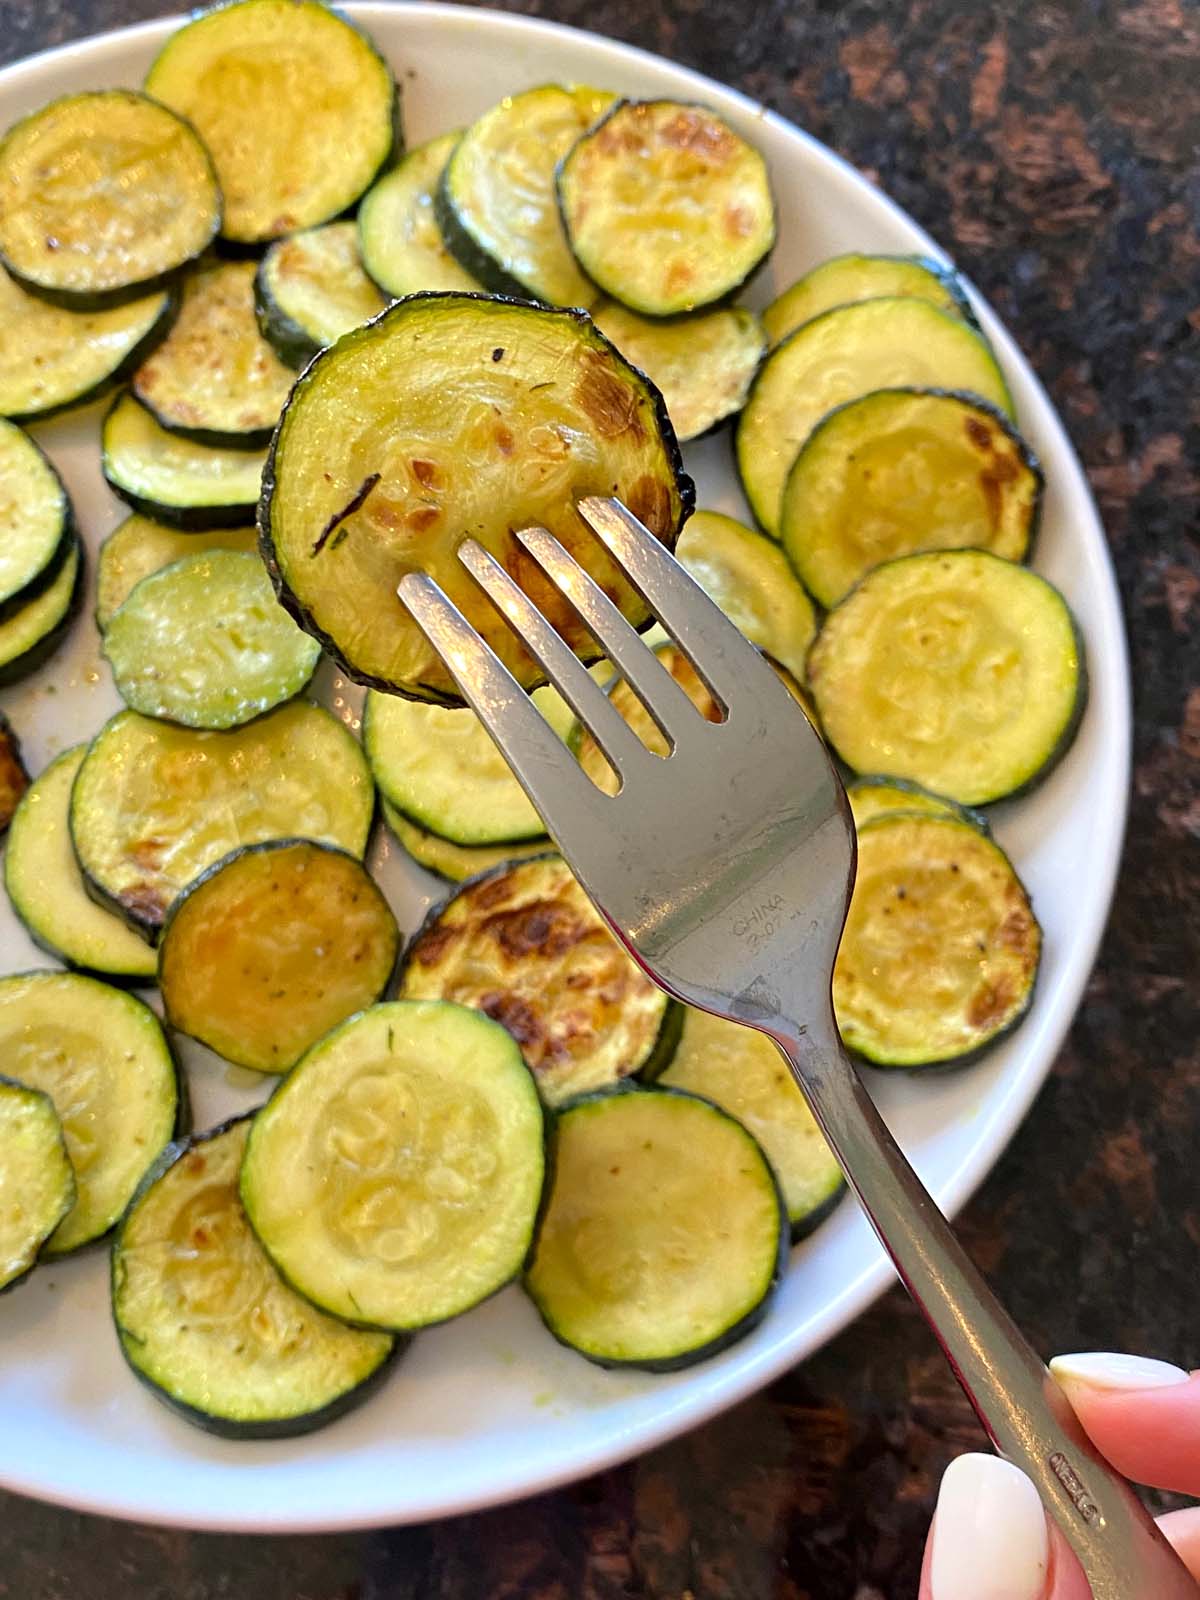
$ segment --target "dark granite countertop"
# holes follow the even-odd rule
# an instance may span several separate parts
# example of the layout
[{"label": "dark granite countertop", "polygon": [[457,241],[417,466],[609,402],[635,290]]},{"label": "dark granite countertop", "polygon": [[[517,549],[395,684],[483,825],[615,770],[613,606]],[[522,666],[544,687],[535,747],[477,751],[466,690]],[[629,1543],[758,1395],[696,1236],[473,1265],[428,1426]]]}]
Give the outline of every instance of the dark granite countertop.
[{"label": "dark granite countertop", "polygon": [[[634,6],[603,0],[529,0],[506,7],[577,23],[656,50],[741,88],[815,133],[871,175],[946,246],[1000,310],[1049,388],[1088,470],[1107,528],[1131,635],[1136,705],[1135,772],[1127,847],[1114,915],[1083,1008],[1038,1106],[962,1219],[965,1240],[1039,1349],[1129,1348],[1200,1366],[1196,1288],[1200,1250],[1200,915],[1200,554],[1196,539],[1200,459],[1200,9],[1195,0],[908,0],[904,7],[873,0],[683,0]],[[896,1291],[815,1358],[759,1396],[663,1450],[556,1494],[457,1522],[361,1535],[266,1540],[182,1534],[105,1522],[0,1495],[0,1596],[5,1600],[505,1600],[904,1600],[915,1594],[922,1541],[940,1473],[953,1453],[981,1443],[975,1422],[917,1315]],[[0,0],[0,60],[176,8],[169,0]]]}]

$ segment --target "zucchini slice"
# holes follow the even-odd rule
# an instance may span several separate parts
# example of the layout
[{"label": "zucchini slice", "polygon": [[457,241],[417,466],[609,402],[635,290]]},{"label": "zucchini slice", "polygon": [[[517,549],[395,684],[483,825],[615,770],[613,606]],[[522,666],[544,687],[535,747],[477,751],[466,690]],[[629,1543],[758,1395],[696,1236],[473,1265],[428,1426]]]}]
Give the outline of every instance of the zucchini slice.
[{"label": "zucchini slice", "polygon": [[102,542],[97,561],[95,619],[98,627],[103,633],[115,613],[142,579],[187,555],[219,549],[229,549],[250,552],[257,550],[257,533],[253,527],[188,533],[162,524],[138,513],[132,513]]},{"label": "zucchini slice", "polygon": [[1086,683],[1080,636],[1064,597],[1047,581],[1026,568],[981,551],[963,550],[909,556],[878,567],[830,614],[809,655],[808,678],[828,740],[852,770],[908,779],[963,805],[984,805],[1019,791],[1044,774],[1070,743],[1083,710]]},{"label": "zucchini slice", "polygon": [[707,107],[670,100],[620,102],[570,149],[558,169],[558,196],[570,245],[585,274],[609,296],[645,316],[669,316],[715,303],[737,292],[763,263],[776,241],[776,215],[766,167],[761,154]]},{"label": "zucchini slice", "polygon": [[236,850],[193,882],[171,908],[160,943],[158,973],[166,1016],[171,1025],[198,1039],[231,1062],[260,1072],[285,1073],[315,1042],[336,1025],[380,998],[395,967],[401,937],[391,909],[360,861],[345,851],[304,839],[270,841]]},{"label": "zucchini slice", "polygon": [[877,816],[902,811],[951,816],[968,823],[990,837],[990,825],[985,814],[933,793],[916,783],[895,778],[870,775],[856,778],[845,787],[856,827],[860,827]]},{"label": "zucchini slice", "polygon": [[132,375],[131,391],[162,427],[208,446],[255,449],[266,446],[292,384],[295,373],[284,365],[260,332],[255,312],[255,264],[250,261],[210,262],[190,275],[184,283],[179,314],[166,338]]},{"label": "zucchini slice", "polygon": [[0,711],[0,836],[8,831],[20,801],[29,787],[30,779],[22,758],[19,741],[6,716]]},{"label": "zucchini slice", "polygon": [[444,168],[461,135],[461,130],[438,137],[411,151],[375,184],[360,204],[357,221],[359,250],[367,273],[385,294],[397,298],[428,290],[477,291],[482,285],[459,263],[446,247],[434,213],[434,197]]},{"label": "zucchini slice", "polygon": [[435,215],[446,245],[464,270],[490,291],[560,306],[589,306],[598,298],[596,288],[579,270],[565,235],[556,196],[555,175],[558,161],[615,101],[612,93],[587,87],[545,85],[503,99],[460,137],[443,169],[434,200]]},{"label": "zucchini slice", "polygon": [[260,329],[283,363],[299,369],[321,350],[383,310],[387,302],[364,270],[359,254],[357,223],[345,220],[312,229],[272,244],[258,267],[254,285],[256,313]]},{"label": "zucchini slice", "polygon": [[0,684],[10,684],[26,676],[41,666],[61,643],[80,607],[84,589],[84,562],[82,544],[73,536],[66,559],[49,585],[6,620],[0,622]]},{"label": "zucchini slice", "polygon": [[610,300],[592,312],[596,324],[636,368],[643,370],[662,393],[677,438],[683,443],[711,432],[742,409],[753,378],[766,351],[766,339],[758,316],[744,307],[723,307],[665,321],[652,321]]},{"label": "zucchini slice", "polygon": [[74,543],[74,519],[71,503],[59,474],[37,444],[15,424],[0,420],[0,620],[10,617],[23,605],[45,589],[63,565]]},{"label": "zucchini slice", "polygon": [[812,605],[777,544],[720,512],[695,511],[682,530],[675,551],[677,559],[747,638],[795,677],[803,680],[807,653],[818,628]]},{"label": "zucchini slice", "polygon": [[33,421],[96,398],[126,373],[135,368],[165,334],[175,314],[176,296],[165,290],[100,311],[82,313],[64,310],[27,293],[0,267],[0,414],[18,421]]},{"label": "zucchini slice", "polygon": [[65,1146],[63,1130],[52,1101],[47,1094],[0,1075],[0,1293],[13,1287],[32,1271],[42,1247],[74,1207],[76,1196],[75,1176]]},{"label": "zucchini slice", "polygon": [[687,1091],[712,1101],[745,1126],[762,1147],[776,1175],[784,1197],[793,1243],[811,1233],[838,1203],[845,1189],[842,1173],[786,1063],[772,1042],[763,1033],[688,1007],[675,1056],[656,1081],[659,1086]]},{"label": "zucchini slice", "polygon": [[398,1346],[389,1334],[351,1328],[309,1305],[282,1282],[251,1232],[238,1196],[238,1179],[251,1119],[242,1117],[166,1150],[138,1190],[112,1244],[111,1306],[122,1351],[135,1375],[170,1408],[208,1432],[236,1439],[282,1438],[310,1432],[346,1413],[373,1392],[388,1371]]},{"label": "zucchini slice", "polygon": [[472,880],[431,911],[405,953],[398,989],[401,999],[454,1001],[478,1009],[505,1027],[519,1044],[545,1102],[552,1107],[583,1091],[608,1086],[644,1070],[652,1071],[668,1059],[678,1038],[679,1008],[646,977],[618,943],[560,857],[545,855],[522,861],[504,863]]},{"label": "zucchini slice", "polygon": [[[364,705],[362,741],[377,787],[393,806],[421,827],[459,846],[507,844],[546,838],[544,824],[478,717],[469,709],[434,706],[371,692]],[[564,740],[573,724],[573,715],[555,689],[548,687],[533,692],[536,706]]]},{"label": "zucchini slice", "polygon": [[[712,722],[721,722],[723,713],[719,703],[699,677],[690,661],[672,641],[656,646],[653,652],[684,690],[705,719]],[[668,741],[631,687],[620,677],[614,679],[609,692],[613,704],[651,753],[665,757],[670,749]],[[570,742],[575,749],[582,769],[604,793],[616,794],[619,781],[592,735],[576,722],[571,731]]]},{"label": "zucchini slice", "polygon": [[414,698],[459,703],[453,679],[397,596],[397,584],[408,571],[430,572],[529,688],[543,675],[456,557],[458,544],[470,533],[506,565],[573,648],[594,656],[596,646],[572,610],[516,540],[512,530],[535,523],[545,526],[576,554],[637,626],[649,621],[647,607],[573,508],[581,494],[616,494],[670,549],[694,496],[659,394],[595,329],[587,315],[481,296],[442,293],[411,296],[321,354],[297,382],[271,447],[260,515],[264,551],[283,602],[358,682]]},{"label": "zucchini slice", "polygon": [[195,130],[172,110],[140,93],[114,89],[70,95],[53,101],[11,127],[0,143],[0,255],[8,271],[28,290],[83,311],[143,292],[201,254],[215,237],[221,220],[221,197],[212,163]]},{"label": "zucchini slice", "polygon": [[51,1097],[58,1115],[78,1188],[75,1203],[45,1244],[44,1255],[63,1255],[105,1234],[120,1217],[144,1173],[173,1136],[180,1110],[180,1094],[174,1061],[157,1016],[137,997],[77,973],[38,971],[0,978],[0,1057],[12,1078]]},{"label": "zucchini slice", "polygon": [[809,435],[788,475],[782,501],[779,537],[788,558],[803,583],[824,607],[834,607],[869,570],[888,559],[933,549],[975,547],[1016,562],[1026,558],[1039,518],[1043,478],[1035,456],[1007,419],[994,408],[966,396],[934,391],[885,389],[844,404],[825,417]]},{"label": "zucchini slice", "polygon": [[219,549],[185,556],[141,580],[110,621],[101,646],[122,699],[134,710],[194,728],[223,730],[241,725],[298,694],[311,679],[320,656],[320,645],[299,629],[277,601],[259,554]]},{"label": "zucchini slice", "polygon": [[255,1119],[241,1171],[241,1198],[256,1234],[285,1280],[313,1303],[351,1323],[403,1331],[445,1321],[468,1310],[518,1276],[531,1246],[545,1175],[543,1114],[532,1078],[515,1044],[503,1029],[476,1012],[453,1005],[392,1003],[374,1007],[343,1024],[310,1050]]},{"label": "zucchini slice", "polygon": [[878,816],[859,828],[857,877],[834,972],[833,995],[838,1025],[847,1047],[879,1066],[912,1068],[950,1063],[975,1054],[1019,1021],[1031,1003],[1043,938],[1025,890],[1003,851],[968,822],[956,817],[907,812]]},{"label": "zucchini slice", "polygon": [[75,851],[91,893],[151,937],[156,937],[171,903],[199,874],[239,846],[281,838],[305,837],[341,847],[359,858],[365,850],[373,815],[374,789],[358,742],[331,713],[307,701],[292,701],[244,727],[226,732],[198,732],[125,711],[110,719],[91,743],[72,790],[70,824]]},{"label": "zucchini slice", "polygon": [[508,844],[485,846],[460,846],[420,827],[392,805],[386,796],[381,796],[381,809],[385,822],[407,854],[422,868],[449,882],[460,883],[505,862],[524,859],[544,853],[550,846],[548,838],[544,837],[522,844]]},{"label": "zucchini slice", "polygon": [[867,254],[852,252],[826,260],[776,297],[764,311],[762,320],[772,348],[805,323],[833,308],[874,298],[911,297],[927,301],[949,315],[974,323],[967,295],[955,271],[928,257]]},{"label": "zucchini slice", "polygon": [[341,15],[317,0],[240,0],[203,12],[172,35],[149,68],[145,90],[189,119],[211,152],[224,196],[223,236],[240,244],[265,241],[328,221],[354,205],[387,161],[397,140],[395,87],[389,67],[367,37]]},{"label": "zucchini slice", "polygon": [[988,345],[976,331],[927,302],[907,296],[865,301],[831,310],[803,325],[775,349],[760,369],[738,422],[735,442],[738,471],[754,515],[766,532],[778,536],[785,480],[801,448],[819,421],[834,408],[880,388],[935,387],[972,393],[1011,415],[1012,403],[1004,378]]},{"label": "zucchini slice", "polygon": [[786,1263],[788,1232],[784,1205],[772,1170],[753,1134],[716,1104],[680,1090],[647,1089],[583,1096],[557,1114],[553,1132],[551,1189],[525,1286],[548,1329],[561,1342],[603,1367],[632,1366],[660,1372],[682,1369],[728,1348],[760,1323]]},{"label": "zucchini slice", "polygon": [[73,966],[117,982],[153,983],[158,968],[154,950],[118,917],[88,896],[71,841],[68,818],[72,788],[88,747],[81,743],[59,756],[38,776],[17,807],[5,850],[4,885],[16,913],[37,945]]},{"label": "zucchini slice", "polygon": [[118,397],[106,415],[101,430],[101,467],[110,488],[133,509],[155,520],[185,529],[239,526],[253,520],[266,458],[265,452],[211,447],[164,429],[128,391]]}]

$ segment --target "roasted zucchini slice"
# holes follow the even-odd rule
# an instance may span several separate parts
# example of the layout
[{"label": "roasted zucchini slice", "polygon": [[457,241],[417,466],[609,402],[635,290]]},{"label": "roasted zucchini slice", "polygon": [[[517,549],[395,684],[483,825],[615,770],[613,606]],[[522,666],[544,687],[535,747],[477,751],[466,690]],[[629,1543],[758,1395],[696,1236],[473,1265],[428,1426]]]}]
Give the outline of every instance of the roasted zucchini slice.
[{"label": "roasted zucchini slice", "polygon": [[164,290],[104,310],[81,313],[64,310],[27,293],[0,267],[0,414],[19,421],[32,421],[96,398],[127,372],[135,368],[165,334],[175,313],[176,298]]},{"label": "roasted zucchini slice", "polygon": [[841,1035],[847,1047],[879,1066],[912,1068],[945,1064],[972,1056],[1018,1022],[1031,1002],[1041,951],[1041,932],[1022,884],[1004,853],[975,827],[960,818],[908,812],[877,816],[859,829],[857,876],[833,976],[834,1006]]},{"label": "roasted zucchini slice", "polygon": [[41,666],[58,647],[78,612],[84,589],[84,563],[82,545],[73,537],[65,560],[50,584],[0,625],[0,685],[16,682]]},{"label": "roasted zucchini slice", "polygon": [[1068,747],[1083,710],[1086,682],[1080,635],[1065,600],[1051,584],[1028,569],[981,551],[960,550],[905,557],[875,568],[829,616],[809,655],[808,677],[823,728],[832,746],[852,770],[906,778],[964,805],[987,805],[1035,782]]},{"label": "roasted zucchini slice", "polygon": [[670,549],[693,498],[658,392],[599,334],[585,314],[473,295],[429,294],[410,297],[320,355],[297,381],[270,451],[260,517],[264,551],[284,603],[358,682],[421,699],[458,702],[454,680],[396,595],[399,580],[414,569],[430,572],[529,688],[540,682],[540,671],[456,557],[459,543],[471,534],[511,570],[573,648],[593,655],[596,647],[572,610],[516,540],[513,530],[536,523],[546,527],[577,555],[636,625],[646,624],[649,611],[573,507],[579,495],[617,495]]},{"label": "roasted zucchini slice", "polygon": [[902,811],[920,812],[955,817],[977,828],[986,835],[990,835],[990,825],[985,814],[936,794],[911,781],[873,775],[857,777],[845,787],[855,823],[858,828],[877,816]]},{"label": "roasted zucchini slice", "polygon": [[111,1306],[122,1351],[135,1375],[170,1408],[208,1432],[236,1439],[279,1438],[310,1432],[346,1413],[373,1392],[388,1370],[397,1342],[387,1333],[354,1329],[312,1307],[283,1283],[253,1235],[240,1202],[237,1180],[252,1120],[243,1117],[166,1149],[138,1190],[112,1244]]},{"label": "roasted zucchini slice", "polygon": [[677,1007],[646,977],[616,941],[561,858],[547,854],[521,862],[506,862],[464,885],[430,913],[405,953],[398,991],[402,999],[455,1001],[481,1010],[508,1029],[519,1044],[547,1105],[556,1105],[583,1091],[603,1087],[666,1062],[675,1047],[681,1018]]},{"label": "roasted zucchini slice", "polygon": [[366,273],[359,255],[357,223],[345,220],[312,229],[272,244],[258,267],[254,287],[256,311],[260,329],[282,361],[294,368],[302,367],[322,349],[383,310],[387,302]]},{"label": "roasted zucchini slice", "polygon": [[785,1201],[793,1243],[811,1233],[829,1214],[844,1193],[843,1175],[782,1055],[763,1033],[688,1007],[685,1013],[679,1044],[674,1057],[656,1082],[662,1087],[689,1091],[713,1102],[745,1126],[759,1142],[776,1175]]},{"label": "roasted zucchini slice", "polygon": [[142,579],[188,555],[220,549],[228,549],[251,552],[257,550],[257,533],[253,527],[188,533],[165,525],[138,513],[132,513],[102,542],[97,561],[95,619],[98,627],[103,633],[115,613]]},{"label": "roasted zucchini slice", "polygon": [[551,845],[545,836],[525,843],[482,846],[460,846],[420,827],[392,805],[386,796],[381,796],[381,809],[384,820],[404,850],[419,866],[449,882],[460,883],[505,862],[525,859],[544,853]]},{"label": "roasted zucchini slice", "polygon": [[174,1134],[181,1103],[174,1061],[157,1016],[137,997],[80,974],[44,971],[0,978],[0,1056],[10,1077],[51,1097],[60,1120],[77,1187],[76,1202],[44,1245],[45,1255],[63,1255],[105,1234],[122,1214],[140,1179]]},{"label": "roasted zucchini slice", "polygon": [[819,420],[836,407],[881,388],[936,387],[969,393],[1012,415],[1012,402],[1004,378],[988,345],[974,329],[926,301],[910,297],[879,298],[834,309],[804,324],[769,355],[759,372],[737,424],[736,445],[738,472],[755,517],[767,532],[778,537],[785,480],[799,452]]},{"label": "roasted zucchini slice", "polygon": [[683,443],[711,432],[741,410],[755,374],[767,349],[761,322],[755,314],[744,307],[723,307],[665,321],[653,321],[609,300],[592,312],[596,324],[636,368],[643,370],[662,393],[677,438]]},{"label": "roasted zucchini slice", "polygon": [[191,884],[170,910],[159,947],[159,981],[168,1022],[235,1063],[261,1072],[285,1073],[314,1043],[338,1023],[381,998],[395,965],[401,939],[391,908],[358,859],[339,849],[300,838],[256,844],[233,852]]},{"label": "roasted zucchini slice", "polygon": [[[392,805],[424,829],[460,846],[507,844],[545,838],[544,824],[478,717],[468,708],[443,708],[372,692],[367,697],[363,718],[363,746],[378,788]],[[571,711],[553,687],[534,691],[533,700],[555,731],[565,739],[574,721]]]},{"label": "roasted zucchini slice", "polygon": [[771,541],[728,516],[702,509],[693,514],[680,534],[675,553],[678,560],[747,638],[795,677],[803,680],[807,652],[816,634],[816,619],[811,603],[779,548]]},{"label": "roasted zucchini slice", "polygon": [[0,1075],[0,1294],[26,1277],[36,1263],[39,1252],[76,1203],[76,1185],[59,1118],[51,1098],[43,1092]]},{"label": "roasted zucchini slice", "polygon": [[192,273],[184,283],[179,314],[166,338],[132,375],[131,391],[162,427],[208,446],[255,449],[266,445],[291,387],[295,373],[281,362],[258,328],[254,292],[256,265],[249,261],[211,262]]},{"label": "roasted zucchini slice", "polygon": [[21,754],[19,741],[6,716],[0,711],[0,835],[4,834],[9,828],[19,803],[29,787],[30,780]]},{"label": "roasted zucchini slice", "polygon": [[978,547],[1016,562],[1025,559],[1038,523],[1043,478],[1037,462],[1026,443],[1002,414],[974,398],[942,392],[888,389],[869,394],[833,410],[810,434],[786,478],[778,537],[802,582],[824,607],[834,607],[865,574],[883,561],[917,552],[945,548]]},{"label": "roasted zucchini slice", "polygon": [[214,550],[186,556],[141,580],[111,620],[101,645],[122,699],[136,711],[194,728],[222,730],[239,726],[298,694],[311,679],[320,656],[319,644],[299,629],[277,601],[258,553]]},{"label": "roasted zucchini slice", "polygon": [[374,789],[358,742],[332,714],[310,702],[295,700],[245,726],[228,732],[197,732],[124,710],[106,723],[89,748],[72,790],[70,821],[72,841],[90,891],[151,937],[156,937],[171,903],[200,873],[239,846],[280,838],[304,837],[336,845],[359,857],[365,849],[373,815]]},{"label": "roasted zucchini slice", "polygon": [[73,784],[88,747],[81,743],[58,756],[36,779],[18,805],[7,841],[4,862],[4,884],[14,909],[36,944],[72,966],[114,981],[137,983],[154,982],[157,966],[155,951],[117,916],[97,904],[86,891],[70,838],[69,811]]},{"label": "roasted zucchini slice", "polygon": [[0,255],[8,271],[27,289],[77,310],[90,309],[144,292],[205,251],[221,224],[221,195],[209,155],[193,128],[172,110],[140,93],[114,89],[65,96],[20,120],[0,141]]},{"label": "roasted zucchini slice", "polygon": [[750,1332],[762,1318],[786,1262],[788,1224],[777,1181],[760,1146],[746,1127],[708,1100],[676,1090],[648,1089],[583,1096],[558,1113],[553,1127],[550,1194],[524,1285],[549,1330],[561,1342],[603,1367],[632,1366],[660,1372],[682,1369],[719,1352]]},{"label": "roasted zucchini slice", "polygon": [[74,518],[70,499],[59,475],[39,446],[17,425],[0,420],[0,621],[9,617],[48,586],[60,569],[74,545]]},{"label": "roasted zucchini slice", "polygon": [[567,307],[591,305],[598,297],[596,287],[579,271],[564,233],[555,191],[556,165],[575,142],[615,101],[611,92],[585,87],[544,85],[504,99],[463,133],[445,165],[435,195],[435,214],[446,244],[463,269],[490,291]]},{"label": "roasted zucchini slice", "polygon": [[212,447],[164,429],[131,394],[119,395],[104,419],[101,434],[101,464],[105,478],[116,494],[136,511],[175,527],[200,529],[241,525],[253,520],[266,458],[265,452]]},{"label": "roasted zucchini slice", "polygon": [[763,323],[771,345],[776,345],[803,324],[836,307],[875,298],[911,297],[927,301],[946,313],[973,323],[968,297],[955,271],[928,257],[852,253],[836,256],[819,265],[775,298],[763,313]]},{"label": "roasted zucchini slice", "polygon": [[391,1004],[375,1006],[333,1030],[302,1059],[254,1121],[241,1172],[241,1198],[256,1234],[283,1277],[313,1303],[349,1322],[401,1331],[441,1322],[465,1312],[517,1276],[530,1250],[545,1174],[543,1114],[531,1075],[507,1032],[478,1013],[452,1004]]},{"label": "roasted zucchini slice", "polygon": [[224,196],[223,235],[243,244],[265,241],[328,221],[354,205],[389,158],[396,138],[396,90],[389,68],[367,37],[341,15],[317,0],[240,0],[203,12],[172,34],[149,69],[145,90],[190,120],[211,152]]},{"label": "roasted zucchini slice", "polygon": [[613,299],[646,316],[668,316],[711,305],[735,293],[763,263],[775,243],[776,217],[766,166],[761,154],[708,107],[669,100],[620,102],[563,157],[558,174],[558,197],[571,249],[587,276]]},{"label": "roasted zucchini slice", "polygon": [[361,202],[357,219],[359,248],[365,270],[383,292],[397,299],[415,292],[435,290],[476,291],[482,285],[462,267],[446,247],[434,213],[434,197],[444,168],[461,135],[461,130],[438,137],[410,152],[377,182]]}]

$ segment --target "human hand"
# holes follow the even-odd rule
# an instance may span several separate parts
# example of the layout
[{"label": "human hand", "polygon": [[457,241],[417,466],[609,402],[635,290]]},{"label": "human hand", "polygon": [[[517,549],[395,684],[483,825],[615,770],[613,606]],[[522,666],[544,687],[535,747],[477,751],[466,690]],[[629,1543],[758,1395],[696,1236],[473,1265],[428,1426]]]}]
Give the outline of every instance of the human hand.
[{"label": "human hand", "polygon": [[[1063,1536],[1046,1517],[1033,1484],[1019,1469],[993,1455],[973,1454],[957,1458],[944,1475],[922,1570],[920,1600],[1089,1600],[1091,1590]],[[1117,1470],[1137,1483],[1200,1497],[1200,1370],[1191,1374],[1163,1362],[1122,1355],[1091,1354],[1060,1357],[1050,1367],[1091,1440]],[[1200,1510],[1200,1506],[1160,1517],[1160,1527],[1194,1575],[1200,1580]]]}]

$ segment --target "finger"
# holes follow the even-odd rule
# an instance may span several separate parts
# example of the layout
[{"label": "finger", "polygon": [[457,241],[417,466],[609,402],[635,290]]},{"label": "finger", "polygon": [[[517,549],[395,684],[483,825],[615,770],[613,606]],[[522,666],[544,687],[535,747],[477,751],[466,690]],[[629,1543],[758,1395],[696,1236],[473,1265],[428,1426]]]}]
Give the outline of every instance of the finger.
[{"label": "finger", "polygon": [[1160,1528],[1179,1554],[1193,1576],[1200,1580],[1200,1507],[1166,1514],[1158,1519]]},{"label": "finger", "polygon": [[967,1454],[952,1461],[942,1479],[935,1517],[926,1549],[920,1592],[922,1600],[1042,1600],[1050,1594],[1052,1559],[1049,1533],[1041,1502],[1031,1481],[1016,1467],[993,1455]]},{"label": "finger", "polygon": [[1190,1374],[1167,1363],[1137,1357],[1102,1354],[1079,1354],[1055,1358],[1050,1367],[1091,1439],[1116,1469],[1138,1483],[1200,1496],[1200,1372]]}]

